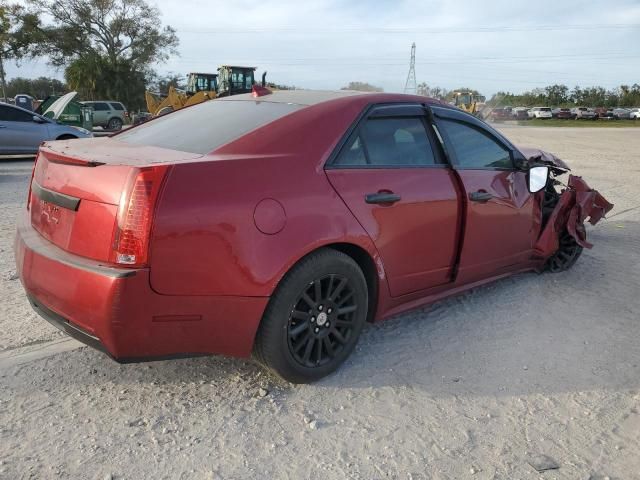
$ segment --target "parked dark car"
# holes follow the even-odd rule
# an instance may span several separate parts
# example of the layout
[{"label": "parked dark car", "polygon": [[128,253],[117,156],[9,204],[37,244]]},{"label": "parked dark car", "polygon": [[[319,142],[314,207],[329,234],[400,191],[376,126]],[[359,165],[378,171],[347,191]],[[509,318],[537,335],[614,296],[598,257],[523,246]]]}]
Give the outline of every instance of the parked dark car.
[{"label": "parked dark car", "polygon": [[553,117],[559,119],[574,119],[575,115],[572,113],[570,108],[557,108],[553,110]]},{"label": "parked dark car", "polygon": [[564,270],[574,264],[587,243],[582,221],[596,222],[613,207],[579,177],[570,176],[561,192],[548,177],[565,174],[570,169],[560,159],[539,150],[520,149],[486,123],[454,107],[420,96],[346,92],[262,91],[202,103],[147,122],[109,138],[47,143],[39,151],[27,204],[20,217],[15,246],[16,268],[34,309],[54,325],[120,361],[201,354],[251,355],[290,382],[310,382],[335,370],[353,351],[363,326],[521,271]]},{"label": "parked dark car", "polygon": [[530,110],[526,107],[516,107],[512,109],[511,114],[514,119],[519,120],[526,120],[529,118],[528,114],[528,110]]},{"label": "parked dark car", "polygon": [[47,140],[83,138],[92,137],[91,133],[81,128],[60,124],[55,121],[25,109],[0,102],[0,156],[31,156],[36,154],[41,143]]},{"label": "parked dark car", "polygon": [[490,119],[493,121],[498,121],[511,120],[512,118],[511,109],[501,108],[495,108],[491,111],[490,115]]}]

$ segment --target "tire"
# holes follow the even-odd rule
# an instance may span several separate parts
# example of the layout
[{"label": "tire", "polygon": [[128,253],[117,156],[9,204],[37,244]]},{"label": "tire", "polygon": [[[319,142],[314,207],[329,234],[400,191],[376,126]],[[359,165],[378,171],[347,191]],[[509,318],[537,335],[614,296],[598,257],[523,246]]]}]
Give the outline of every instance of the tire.
[{"label": "tire", "polygon": [[344,253],[330,249],[323,249],[309,255],[293,267],[284,277],[270,301],[259,327],[254,348],[254,354],[257,360],[285,380],[294,383],[310,383],[335,371],[353,351],[366,321],[368,305],[368,292],[366,280],[361,269],[353,259]]},{"label": "tire", "polygon": [[560,236],[559,241],[559,248],[547,261],[544,269],[552,273],[558,273],[569,269],[575,264],[582,253],[583,247],[577,244],[576,240],[565,230]]},{"label": "tire", "polygon": [[[569,269],[575,264],[582,253],[583,247],[577,244],[576,240],[569,234],[566,229],[560,234],[559,241],[559,249],[546,261],[544,270],[553,273],[558,273]],[[542,207],[543,223],[543,227],[545,226],[558,201],[560,196],[550,182],[545,189],[545,193]]]},{"label": "tire", "polygon": [[121,130],[123,125],[123,121],[119,118],[118,117],[114,117],[109,120],[107,125],[107,129],[111,131],[117,131]]}]

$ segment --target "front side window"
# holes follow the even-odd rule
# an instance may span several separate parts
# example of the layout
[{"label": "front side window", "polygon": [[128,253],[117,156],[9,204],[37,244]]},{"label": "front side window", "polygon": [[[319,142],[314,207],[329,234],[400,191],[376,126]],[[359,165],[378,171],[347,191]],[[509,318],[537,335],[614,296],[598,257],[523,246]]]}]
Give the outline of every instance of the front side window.
[{"label": "front side window", "polygon": [[513,168],[509,150],[486,133],[467,124],[451,120],[440,119],[437,124],[439,129],[444,132],[448,140],[447,147],[452,149],[455,156],[457,166],[463,168],[474,169],[484,169],[488,168],[509,169]]},{"label": "front side window", "polygon": [[379,118],[366,120],[357,133],[349,142],[335,161],[335,165],[346,166],[350,165],[357,166],[369,165],[380,167],[418,166],[435,165],[437,162],[423,123],[420,117],[412,118]]}]

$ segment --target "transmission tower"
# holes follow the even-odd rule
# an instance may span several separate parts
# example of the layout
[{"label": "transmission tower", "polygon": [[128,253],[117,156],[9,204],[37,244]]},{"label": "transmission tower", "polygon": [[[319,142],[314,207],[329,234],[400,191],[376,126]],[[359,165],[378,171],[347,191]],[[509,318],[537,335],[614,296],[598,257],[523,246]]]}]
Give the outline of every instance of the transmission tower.
[{"label": "transmission tower", "polygon": [[409,93],[416,94],[417,90],[415,68],[415,53],[416,47],[415,42],[412,43],[411,52],[410,66],[404,89],[404,93]]}]

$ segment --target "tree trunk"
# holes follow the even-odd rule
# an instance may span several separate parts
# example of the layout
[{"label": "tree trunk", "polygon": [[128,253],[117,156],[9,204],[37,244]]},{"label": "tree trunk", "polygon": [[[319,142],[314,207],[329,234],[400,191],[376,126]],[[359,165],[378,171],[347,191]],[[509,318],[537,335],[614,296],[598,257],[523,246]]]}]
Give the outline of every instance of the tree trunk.
[{"label": "tree trunk", "polygon": [[5,73],[4,69],[3,60],[2,56],[0,54],[0,89],[1,87],[3,101],[6,103],[7,102],[6,91]]}]

